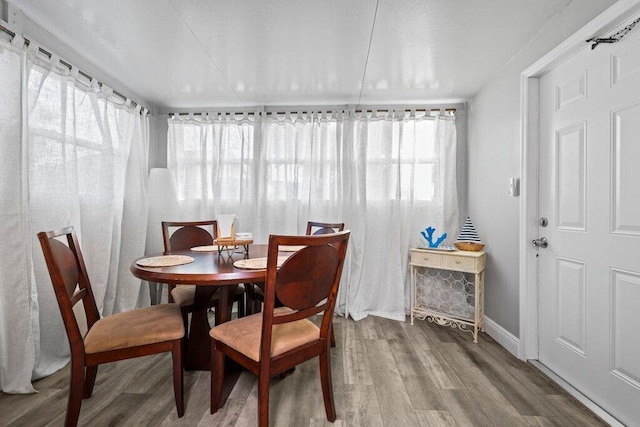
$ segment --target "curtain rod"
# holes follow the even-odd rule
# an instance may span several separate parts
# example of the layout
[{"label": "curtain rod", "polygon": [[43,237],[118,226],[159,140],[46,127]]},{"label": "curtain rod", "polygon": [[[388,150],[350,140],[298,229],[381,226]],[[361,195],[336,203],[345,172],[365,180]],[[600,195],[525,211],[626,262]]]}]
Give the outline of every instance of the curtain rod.
[{"label": "curtain rod", "polygon": [[[434,112],[443,110],[448,113],[455,113],[457,109],[453,108],[449,108],[441,109],[436,108],[432,109],[417,109],[403,108],[399,110],[409,111],[424,112]],[[267,114],[308,113],[317,112],[313,110],[306,111],[304,110],[302,111],[278,111],[268,112],[264,111],[263,113]],[[370,112],[377,111],[375,112],[387,113],[393,110],[385,109],[356,109],[355,112],[357,113]],[[209,113],[197,113],[168,113],[169,116],[187,116],[191,115],[196,116],[202,116]],[[241,114],[254,115],[258,112],[234,112],[232,111],[226,112],[220,111],[222,112],[214,112],[210,114],[226,113],[233,114]],[[326,110],[327,113],[332,113],[337,111],[330,110]]]},{"label": "curtain rod", "polygon": [[[133,107],[140,106],[141,108],[141,115],[145,110],[149,113],[149,109],[134,101],[112,88],[112,94],[117,97],[124,101],[130,100]],[[12,38],[16,36],[16,33],[7,28],[0,24],[0,30],[8,34]],[[50,59],[53,55],[53,54],[40,46],[38,46],[39,53],[42,53]],[[78,69],[78,74],[91,81],[93,78],[92,76],[83,71]],[[60,63],[66,67],[70,70],[73,68],[73,65],[67,62],[60,58]],[[26,46],[30,46],[30,40],[23,37]],[[98,81],[99,88],[103,86],[102,82]]]}]

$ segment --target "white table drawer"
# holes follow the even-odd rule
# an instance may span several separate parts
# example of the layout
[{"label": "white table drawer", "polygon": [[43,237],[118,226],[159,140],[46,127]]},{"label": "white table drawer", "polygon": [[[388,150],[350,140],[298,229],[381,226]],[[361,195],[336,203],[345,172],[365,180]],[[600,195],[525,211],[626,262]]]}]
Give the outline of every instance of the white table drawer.
[{"label": "white table drawer", "polygon": [[441,254],[437,254],[425,252],[411,251],[411,263],[417,265],[427,267],[438,268],[442,266],[443,258]]},{"label": "white table drawer", "polygon": [[443,267],[452,269],[456,270],[467,271],[476,271],[476,259],[474,258],[462,256],[454,256],[448,256],[443,258]]}]

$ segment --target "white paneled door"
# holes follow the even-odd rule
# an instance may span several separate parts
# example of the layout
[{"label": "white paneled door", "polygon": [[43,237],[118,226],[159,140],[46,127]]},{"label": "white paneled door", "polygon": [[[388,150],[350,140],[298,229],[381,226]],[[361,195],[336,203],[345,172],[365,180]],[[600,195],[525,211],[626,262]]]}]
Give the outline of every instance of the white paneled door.
[{"label": "white paneled door", "polygon": [[539,247],[539,361],[545,365],[624,424],[640,426],[640,30],[636,29],[616,44],[600,45],[594,50],[586,48],[540,78],[539,216],[548,219],[547,226],[539,226],[539,236],[549,240],[546,248]]}]

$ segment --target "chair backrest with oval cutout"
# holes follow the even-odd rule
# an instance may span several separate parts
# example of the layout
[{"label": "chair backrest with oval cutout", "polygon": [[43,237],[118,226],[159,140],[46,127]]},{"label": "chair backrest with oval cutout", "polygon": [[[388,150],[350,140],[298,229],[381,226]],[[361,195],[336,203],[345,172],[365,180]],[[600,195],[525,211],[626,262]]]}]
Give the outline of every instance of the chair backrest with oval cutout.
[{"label": "chair backrest with oval cutout", "polygon": [[83,338],[79,325],[72,307],[79,302],[83,303],[87,326],[89,330],[100,318],[78,241],[73,227],[68,227],[63,229],[46,232],[41,232],[37,235],[41,245],[58,304],[73,353],[84,351]]},{"label": "chair backrest with oval cutout", "polygon": [[[205,221],[175,222],[162,221],[162,225],[164,248],[165,252],[181,250],[186,250],[192,247],[199,246],[205,246],[212,245],[217,236],[217,220],[207,220]],[[172,228],[177,228],[172,234],[171,231]]]},{"label": "chair backrest with oval cutout", "polygon": [[[270,236],[267,263],[267,277],[264,293],[263,328],[262,335],[263,345],[270,343],[273,325],[291,322],[309,317],[313,315],[323,313],[323,318],[320,330],[320,338],[328,339],[330,326],[348,243],[350,230],[330,234],[306,236]],[[290,256],[279,269],[277,268],[278,248],[284,246],[305,246]],[[276,300],[290,310],[279,308],[275,311]]]}]

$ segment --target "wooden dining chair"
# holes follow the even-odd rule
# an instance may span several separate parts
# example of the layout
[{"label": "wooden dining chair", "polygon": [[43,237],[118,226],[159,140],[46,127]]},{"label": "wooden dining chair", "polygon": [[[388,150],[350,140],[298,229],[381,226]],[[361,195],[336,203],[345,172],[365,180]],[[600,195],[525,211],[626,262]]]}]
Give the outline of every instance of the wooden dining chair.
[{"label": "wooden dining chair", "polygon": [[[99,364],[165,352],[171,352],[173,361],[173,382],[175,402],[179,418],[184,415],[183,380],[182,360],[184,329],[180,309],[176,304],[163,304],[124,312],[101,318],[94,297],[79,244],[73,227],[68,227],[60,230],[37,233],[65,327],[71,350],[71,376],[65,426],[77,426],[82,400],[92,395]],[[83,336],[73,310],[74,305],[82,300],[86,319],[87,333]]]},{"label": "wooden dining chair", "polygon": [[[209,220],[205,221],[177,222],[163,221],[162,228],[164,247],[165,252],[188,250],[193,247],[200,246],[210,246],[217,237],[217,231],[218,229],[216,220]],[[196,288],[196,285],[178,285],[168,284],[168,302],[176,302],[181,308],[186,331],[188,327],[188,313],[193,311]],[[238,316],[242,318],[245,314],[245,293],[244,286],[239,285],[233,302],[237,302],[238,310]],[[220,299],[220,291],[215,291],[208,306],[216,309]],[[173,233],[171,229],[176,229]]]},{"label": "wooden dining chair", "polygon": [[[211,386],[211,412],[215,413],[220,405],[224,371],[224,356],[229,357],[258,376],[258,413],[260,426],[267,426],[269,419],[269,381],[271,377],[286,372],[301,363],[315,357],[319,358],[320,376],[326,414],[329,421],[334,421],[336,417],[331,381],[329,337],[331,332],[331,319],[334,309],[350,232],[344,231],[338,233],[314,236],[287,236],[271,235],[269,240],[265,288],[265,300],[263,312],[227,322],[212,329],[210,335],[212,339]],[[302,245],[306,246],[292,255],[277,269],[279,245]],[[307,318],[323,313],[320,328]],[[276,307],[276,298],[280,301],[282,307]]]},{"label": "wooden dining chair", "polygon": [[[319,235],[339,232],[344,230],[345,224],[343,223],[328,223],[309,221],[308,220],[306,230],[306,235]],[[264,301],[263,284],[255,284],[247,291],[247,306],[250,313],[260,312],[261,306]],[[331,347],[336,347],[335,335],[334,334],[332,325],[331,336]]]},{"label": "wooden dining chair", "polygon": [[308,221],[306,231],[306,235],[316,235],[333,233],[343,231],[345,226],[345,223],[328,223]]}]

